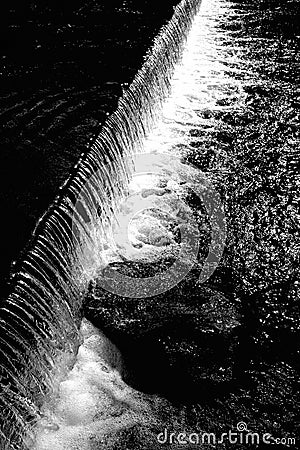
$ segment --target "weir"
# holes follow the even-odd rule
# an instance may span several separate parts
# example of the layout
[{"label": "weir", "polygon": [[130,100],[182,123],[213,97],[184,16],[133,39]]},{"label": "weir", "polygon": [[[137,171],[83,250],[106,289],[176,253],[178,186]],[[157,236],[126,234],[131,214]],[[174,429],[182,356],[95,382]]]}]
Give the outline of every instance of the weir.
[{"label": "weir", "polygon": [[134,154],[141,151],[145,138],[157,121],[164,101],[170,92],[170,82],[176,65],[181,58],[182,50],[194,18],[200,7],[200,0],[182,0],[167,25],[162,28],[146,58],[144,64],[119,101],[116,111],[108,118],[99,135],[82,157],[56,199],[39,222],[33,234],[31,242],[20,262],[16,265],[12,280],[13,290],[0,309],[1,395],[0,404],[1,410],[0,446],[2,450],[27,448],[27,436],[39,416],[42,402],[55,391],[55,383],[73,363],[80,340],[78,331],[81,320],[81,302],[89,283],[101,264],[101,258],[95,259],[93,255],[99,255],[104,246],[106,225],[111,222],[126,191],[133,167],[131,162]]}]

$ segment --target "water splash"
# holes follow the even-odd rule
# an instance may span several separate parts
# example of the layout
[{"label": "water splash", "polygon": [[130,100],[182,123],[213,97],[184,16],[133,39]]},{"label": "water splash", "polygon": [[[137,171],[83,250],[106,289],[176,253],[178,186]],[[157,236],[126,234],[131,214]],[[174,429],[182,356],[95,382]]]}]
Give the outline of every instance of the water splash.
[{"label": "water splash", "polygon": [[[83,155],[71,176],[62,188],[60,194],[38,224],[33,234],[31,243],[22,260],[16,267],[12,278],[13,292],[1,306],[0,316],[1,330],[1,397],[2,419],[0,435],[1,448],[8,449],[27,447],[24,438],[40,414],[40,406],[46,397],[55,391],[55,381],[63,376],[65,371],[57,369],[62,367],[66,370],[72,363],[80,341],[78,332],[82,296],[94,271],[90,261],[91,251],[96,241],[101,248],[101,234],[113,216],[119,200],[124,196],[132,168],[127,157],[141,150],[145,137],[155,123],[164,101],[170,90],[170,80],[180,56],[193,19],[200,5],[199,0],[184,0],[175,8],[173,18],[162,28],[146,58],[145,63],[119,101],[116,111],[109,117],[96,141],[92,143],[87,154]],[[93,189],[86,198],[81,212],[75,211],[74,206],[84,183],[96,172]],[[101,225],[96,235],[89,234],[90,227],[86,226],[87,219]],[[74,215],[78,214],[74,231],[72,227]]]},{"label": "water splash", "polygon": [[68,450],[79,448],[89,450],[93,448],[111,448],[109,441],[105,443],[108,435],[114,443],[116,437],[124,428],[133,426],[138,423],[148,428],[155,423],[155,415],[146,395],[140,393],[131,388],[122,380],[123,368],[122,357],[114,345],[100,332],[84,319],[81,326],[81,332],[83,336],[83,343],[79,348],[76,363],[66,378],[60,385],[59,396],[45,408],[45,418],[39,421],[36,432],[35,450]]},{"label": "water splash", "polygon": [[[177,65],[175,73],[171,83],[173,91],[163,110],[162,119],[154,132],[147,139],[145,150],[150,151],[163,148],[164,152],[181,156],[186,154],[218,182],[218,188],[224,184],[228,203],[233,200],[234,211],[230,219],[239,221],[241,214],[236,215],[236,208],[244,209],[241,216],[247,218],[247,227],[252,227],[252,222],[244,203],[244,198],[251,202],[251,184],[246,183],[248,179],[258,177],[242,162],[248,149],[252,157],[256,154],[261,156],[268,148],[268,141],[265,135],[267,128],[264,115],[254,120],[264,119],[259,126],[250,116],[252,100],[249,96],[249,87],[254,83],[255,89],[264,87],[271,82],[260,75],[266,60],[260,56],[268,50],[269,40],[259,39],[259,43],[252,35],[248,36],[242,26],[246,22],[242,17],[256,15],[255,5],[239,4],[225,0],[209,0],[202,4],[201,14],[195,20],[181,65]],[[155,300],[141,313],[142,308],[140,300],[133,309],[124,301],[122,310],[122,302],[115,298],[117,309],[112,306],[112,298],[96,288],[90,296],[90,318],[96,322],[110,323],[109,327],[118,329],[120,325],[133,333],[138,333],[141,328],[148,327],[150,322],[154,321],[156,327],[161,318],[169,315],[170,303],[166,308],[160,297],[156,302],[157,314],[153,313]],[[237,412],[243,410],[243,395],[230,394],[229,401],[235,405],[229,416],[227,398],[213,409],[203,407],[199,394],[199,388],[207,385],[203,378],[226,384],[231,377],[231,361],[224,373],[224,367],[209,369],[204,376],[200,373],[198,359],[194,362],[190,359],[189,369],[197,365],[195,372],[200,384],[194,384],[193,401],[199,400],[199,405],[193,410],[188,409],[188,416],[192,414],[193,432],[195,428],[194,419],[198,421],[199,429],[204,425],[208,433],[217,416],[223,417],[218,421],[220,428],[230,426]],[[93,402],[97,401],[97,392],[93,398],[84,397],[90,408],[75,427],[70,426],[68,431],[62,422],[58,431],[42,430],[39,442],[46,448],[48,441],[57,445],[63,443],[68,450],[73,447],[89,448],[93,445],[99,448],[115,448],[108,445],[107,441],[95,444],[94,438],[101,438],[101,426],[93,414]],[[269,380],[275,386],[281,382],[273,372],[280,373],[286,382],[286,369],[275,367],[272,359],[270,371],[259,374],[268,380],[268,385],[260,382],[257,402],[261,411],[265,411],[265,405],[269,398],[261,400],[261,389],[269,393]],[[130,425],[124,420],[124,433],[119,435],[116,429],[108,430],[123,447],[134,448],[145,445],[144,436],[137,441],[133,440]],[[218,312],[218,303],[209,304],[210,311],[206,317],[211,319],[211,314],[216,314],[216,319],[222,328],[223,310]],[[252,269],[252,241],[247,249],[244,242],[239,241],[239,251],[248,252],[247,258]],[[182,389],[190,383],[182,383],[182,372],[177,370],[172,366],[172,374]],[[153,220],[149,225],[143,215],[140,219],[140,230],[153,231]],[[140,185],[152,191],[161,192],[144,177]],[[187,311],[186,297],[180,293],[171,304],[181,303]],[[258,429],[262,426],[257,421],[257,410],[252,410],[249,406],[249,413]],[[172,342],[172,363],[182,352]],[[139,368],[141,355],[137,354],[133,371]],[[188,308],[189,313],[198,318],[203,313]],[[278,403],[278,391],[273,397],[271,388],[271,402]],[[263,133],[263,139],[257,141],[257,133],[260,129]],[[236,201],[237,192],[243,195],[243,202]],[[172,429],[177,422],[179,414],[170,422]],[[264,321],[270,320],[269,304]],[[262,111],[266,109],[266,99],[263,94],[264,102],[261,106]],[[248,228],[237,223],[242,233]],[[290,323],[293,328],[297,322],[290,317]],[[153,449],[158,447],[147,443],[145,447]],[[264,424],[268,428],[270,424],[267,417]],[[211,351],[206,363],[211,364]],[[276,320],[275,334],[277,335],[278,318]],[[276,110],[279,103],[275,96],[275,105]],[[279,314],[278,304],[273,312]],[[138,419],[142,425],[142,411]],[[155,355],[153,367],[157,370]],[[185,430],[188,423],[178,429]],[[151,428],[147,427],[147,434],[151,434]],[[262,178],[267,173],[262,169]],[[261,306],[261,291],[258,298]],[[191,294],[196,297],[199,290]],[[261,168],[256,160],[254,165]],[[260,111],[256,104],[255,112]],[[60,403],[64,404],[63,394]],[[165,374],[159,370],[159,376]],[[252,236],[251,229],[247,235]],[[251,373],[254,367],[251,362]],[[273,105],[274,97],[270,97]],[[240,352],[236,357],[240,360]],[[280,89],[286,87],[280,84]],[[105,315],[110,315],[109,321]],[[225,279],[224,286],[228,286]],[[201,360],[205,364],[205,357]],[[261,94],[258,89],[258,98]],[[184,354],[188,358],[186,350]]]}]

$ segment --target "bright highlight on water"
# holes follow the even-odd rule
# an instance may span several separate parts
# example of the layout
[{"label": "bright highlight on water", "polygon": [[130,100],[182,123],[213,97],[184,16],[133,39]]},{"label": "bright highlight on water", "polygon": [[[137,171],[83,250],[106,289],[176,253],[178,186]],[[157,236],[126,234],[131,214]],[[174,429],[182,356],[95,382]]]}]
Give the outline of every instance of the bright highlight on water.
[{"label": "bright highlight on water", "polygon": [[[1,393],[0,404],[4,420],[0,433],[0,449],[65,450],[114,449],[122,433],[137,426],[151,435],[153,424],[170,412],[171,406],[163,397],[168,388],[160,391],[161,397],[141,394],[124,383],[126,367],[119,351],[102,333],[82,318],[82,303],[90,286],[90,308],[109,304],[101,299],[101,286],[107,295],[126,296],[120,318],[110,319],[120,310],[103,308],[114,326],[124,319],[126,332],[135,320],[132,311],[148,315],[147,300],[152,308],[162,307],[150,296],[166,292],[185,276],[192,266],[205,267],[205,257],[213,271],[222,255],[226,233],[222,202],[226,207],[229,235],[225,264],[220,269],[210,300],[197,309],[183,291],[169,304],[175,311],[171,319],[191,316],[204,342],[188,342],[175,333],[175,353],[164,347],[167,358],[181,360],[181,343],[192,373],[185,379],[199,384],[183,392],[194,394],[208,385],[217,386],[225,400],[222,406],[217,394],[215,408],[203,406],[200,399],[196,407],[201,428],[208,413],[207,428],[216,423],[222,428],[223,419],[215,423],[215,413],[227,412],[225,432],[234,413],[249,411],[249,423],[271,422],[264,409],[272,400],[280,413],[285,393],[289,411],[295,409],[295,396],[290,388],[294,372],[289,366],[291,360],[272,361],[278,331],[293,338],[299,315],[294,307],[298,283],[287,301],[277,301],[284,290],[291,290],[297,244],[294,236],[297,151],[295,76],[288,73],[297,62],[287,53],[295,51],[287,36],[261,30],[267,16],[258,13],[260,6],[223,0],[183,0],[175,10],[171,21],[161,30],[133,82],[124,92],[116,110],[108,119],[98,137],[81,159],[55,201],[38,224],[30,247],[13,278],[14,290],[0,310]],[[114,262],[123,268],[127,262],[158,263],[163,260],[172,261],[158,277],[128,279],[115,270]],[[259,406],[243,396],[244,374],[258,387],[253,396]],[[244,355],[249,340],[251,349],[259,349],[255,364]],[[258,326],[252,330],[253,313],[249,306],[256,301]],[[183,247],[186,251],[179,270],[171,271]],[[242,305],[247,310],[242,322],[235,312]],[[225,343],[226,357],[218,355],[218,342]],[[235,279],[231,288],[224,266]],[[167,370],[167,375],[187,375],[179,366],[178,374]],[[244,336],[237,335],[240,321],[244,327]],[[281,386],[275,396],[273,389],[279,379]],[[201,291],[198,278],[194,301]],[[267,364],[264,358],[266,348],[270,354]],[[139,169],[139,155],[146,155]],[[126,315],[134,301],[138,306]],[[184,312],[177,310],[177,300]],[[237,383],[227,391],[232,380]],[[163,163],[157,156],[166,155]],[[149,154],[152,166],[146,164]],[[235,417],[233,424],[244,418]],[[211,351],[217,354],[212,362]]]},{"label": "bright highlight on water", "polygon": [[[170,90],[170,80],[180,56],[193,19],[201,3],[196,0],[184,0],[176,7],[172,19],[160,32],[143,66],[119,102],[117,110],[108,119],[99,136],[77,165],[77,171],[66,183],[57,199],[40,221],[33,236],[31,247],[25,256],[20,270],[15,273],[13,281],[15,286],[13,292],[1,308],[1,346],[2,361],[1,371],[2,387],[1,408],[6,421],[0,437],[3,449],[18,448],[40,414],[40,409],[46,398],[51,398],[56,389],[58,379],[63,377],[68,368],[73,364],[79,341],[80,310],[82,298],[90,280],[97,269],[91,262],[92,253],[103,244],[103,232],[111,221],[119,201],[125,195],[132,168],[125,164],[129,157],[141,149],[145,138],[151,129]],[[85,200],[80,215],[74,208],[85,181],[94,173],[98,173],[93,190]],[[95,235],[88,234],[91,228],[86,226],[87,221],[96,224],[98,228]],[[74,212],[77,216],[74,222]]]}]

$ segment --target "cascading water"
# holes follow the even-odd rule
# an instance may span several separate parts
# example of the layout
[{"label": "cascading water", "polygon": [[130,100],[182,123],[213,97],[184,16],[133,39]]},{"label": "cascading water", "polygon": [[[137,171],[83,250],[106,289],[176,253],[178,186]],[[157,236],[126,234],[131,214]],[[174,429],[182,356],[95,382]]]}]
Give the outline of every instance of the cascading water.
[{"label": "cascading water", "polygon": [[[281,326],[272,314],[280,314],[283,328],[293,328],[298,321],[290,318],[291,308],[279,310],[286,302],[273,294],[274,284],[283,280],[272,268],[275,256],[277,269],[285,257],[278,246],[274,246],[274,235],[282,242],[286,240],[280,217],[283,212],[284,224],[289,220],[284,208],[288,201],[283,194],[275,218],[272,213],[276,199],[275,183],[281,185],[282,193],[290,190],[285,176],[278,180],[277,173],[286,174],[296,148],[293,126],[298,120],[294,114],[294,86],[288,83],[274,83],[269,71],[276,67],[275,75],[286,79],[286,49],[294,49],[288,45],[281,50],[283,58],[279,59],[273,39],[265,36],[259,21],[269,15],[259,11],[263,4],[229,2],[225,0],[207,0],[202,3],[200,13],[195,18],[181,62],[177,65],[171,84],[171,95],[165,103],[156,128],[145,139],[144,151],[156,156],[162,150],[167,153],[170,173],[177,156],[185,158],[203,170],[222,193],[227,210],[229,237],[238,246],[227,254],[207,286],[199,285],[192,277],[163,295],[129,301],[121,284],[112,294],[103,289],[103,271],[99,270],[84,303],[84,315],[120,346],[125,362],[124,380],[143,392],[158,393],[160,397],[138,393],[121,381],[122,364],[116,364],[107,354],[117,355],[114,349],[107,351],[107,341],[96,329],[86,330],[85,320],[82,326],[84,342],[79,348],[76,363],[61,385],[55,404],[46,405],[44,419],[39,422],[35,450],[107,449],[126,448],[161,449],[157,439],[164,427],[179,433],[183,431],[229,431],[244,416],[253,430],[270,431],[276,437],[281,417],[285,417],[283,432],[289,434],[292,421],[297,417],[297,398],[291,387],[293,373],[288,357],[286,363],[277,363],[278,349],[275,341],[275,361],[270,353],[271,340],[276,339]],[[136,247],[133,251],[120,239],[117,243],[125,260],[114,265],[114,254],[108,263],[122,274],[139,273],[139,265],[131,264],[131,256],[147,260],[147,251],[160,250],[159,239],[164,236],[172,244],[171,221],[147,211],[134,218],[130,236]],[[173,176],[157,187],[155,177],[134,173],[129,188],[137,189],[123,201],[124,219],[136,212],[134,202],[142,200],[140,212],[151,196],[166,207]],[[84,220],[74,220],[75,237],[101,235],[97,222],[84,205],[93,204],[98,191],[93,188],[98,185],[97,174],[80,193],[75,213]],[[86,272],[93,276],[93,269],[101,265],[101,239],[93,239],[85,244],[82,259]],[[241,305],[250,308],[256,297],[248,295],[256,289],[260,326],[253,333],[253,311],[248,317],[238,314]],[[227,277],[233,270],[238,284],[247,283],[246,297],[242,297],[240,287],[232,292]],[[174,412],[162,398],[186,403]],[[241,257],[245,259],[245,268],[235,264],[227,266],[228,260]],[[248,339],[256,343],[250,356],[244,342]],[[268,273],[262,275],[261,262],[267,260]],[[265,242],[264,249],[253,249],[262,237]],[[277,164],[273,162],[274,150],[281,154]],[[78,221],[87,231],[82,234],[76,225]],[[271,405],[277,414],[266,414]],[[125,152],[119,163],[128,161]],[[268,294],[262,303],[264,287]],[[175,187],[180,197],[182,186]],[[240,324],[244,335],[239,339]],[[166,448],[177,448],[175,443],[169,447],[166,441]],[[244,366],[249,355],[249,366]],[[286,169],[280,169],[286,162]]]},{"label": "cascading water", "polygon": [[[299,317],[296,301],[299,284],[291,285],[297,247],[296,238],[296,157],[299,144],[296,79],[298,75],[297,39],[290,41],[289,16],[296,2],[278,2],[275,15],[269,2],[239,2],[223,0],[207,0],[195,18],[181,65],[177,64],[183,43],[200,2],[182,1],[168,26],[163,29],[132,85],[126,90],[117,110],[108,120],[100,136],[80,162],[58,197],[38,226],[29,250],[14,272],[15,290],[1,308],[1,449],[26,448],[25,434],[37,423],[35,450],[122,448],[162,448],[147,441],[145,435],[152,432],[150,410],[157,398],[143,396],[122,383],[120,354],[99,331],[82,322],[81,331],[84,341],[80,346],[81,301],[89,280],[96,278],[85,301],[85,316],[113,337],[128,338],[121,352],[129,364],[125,379],[139,390],[155,392],[170,399],[193,400],[198,404],[186,411],[194,427],[210,432],[218,428],[226,433],[237,421],[247,416],[252,428],[277,435],[280,422],[282,434],[288,434],[298,413],[297,398],[291,382],[298,377],[292,364],[293,350],[298,353]],[[161,150],[192,162],[217,184],[227,209],[229,244],[223,265],[207,289],[189,281],[168,294],[135,302],[113,296],[101,289],[102,256],[107,252],[106,233],[122,199],[128,194],[132,169],[131,156],[143,149],[147,152]],[[143,257],[144,247],[155,248],[146,233],[164,222],[146,213],[136,220],[135,237],[147,244],[136,251]],[[165,420],[182,431],[186,429],[185,417],[179,424],[184,409]],[[167,191],[168,185],[153,188],[145,183],[149,196],[158,197]],[[135,441],[131,429],[135,423],[147,432]],[[158,416],[168,415],[170,405],[162,402]],[[128,350],[128,345],[137,334],[140,344]],[[144,379],[154,369],[154,382]],[[203,405],[201,395],[215,401]],[[242,339],[235,333],[241,321]],[[288,338],[288,346],[280,340],[281,333]],[[173,93],[167,102],[163,102],[171,87]],[[158,126],[144,139],[159,117]],[[233,288],[226,276],[234,274]],[[110,433],[114,435],[110,444],[105,439]],[[242,305],[242,318],[235,313]],[[195,332],[204,339],[192,339]],[[184,327],[189,339],[180,333]],[[254,389],[247,390],[250,379]],[[172,242],[172,234],[164,234]]]},{"label": "cascading water", "polygon": [[[0,435],[1,449],[25,448],[30,429],[39,416],[40,407],[47,397],[54,392],[57,380],[72,363],[79,344],[79,332],[81,300],[89,282],[98,268],[92,257],[96,248],[102,251],[106,226],[110,223],[120,200],[125,195],[132,168],[130,162],[131,156],[142,148],[144,139],[155,123],[162,105],[170,90],[170,81],[176,64],[181,57],[182,49],[194,17],[200,6],[200,0],[182,0],[175,10],[172,19],[160,32],[141,69],[120,100],[117,109],[107,120],[99,136],[79,162],[70,178],[61,189],[61,193],[38,224],[27,252],[16,268],[13,277],[13,292],[1,306],[0,318],[1,326],[1,397],[2,419]],[[83,187],[88,179],[92,179],[80,208],[76,204]]]}]

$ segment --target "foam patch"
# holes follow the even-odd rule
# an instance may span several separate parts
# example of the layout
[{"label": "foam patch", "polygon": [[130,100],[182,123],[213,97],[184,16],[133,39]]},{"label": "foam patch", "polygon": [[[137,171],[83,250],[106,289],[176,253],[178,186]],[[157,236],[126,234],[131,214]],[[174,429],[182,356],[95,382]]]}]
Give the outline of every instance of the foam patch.
[{"label": "foam patch", "polygon": [[[149,426],[155,421],[150,399],[127,386],[122,380],[121,376],[123,369],[121,355],[115,346],[98,330],[85,320],[83,320],[81,330],[83,337],[83,342],[79,349],[76,363],[64,381],[60,384],[58,396],[53,400],[52,404],[44,405],[44,417],[37,423],[35,444],[31,449],[38,450],[89,450],[102,448],[103,442],[107,436],[116,436],[121,431],[134,425]],[[106,443],[104,448],[108,448]]]}]

